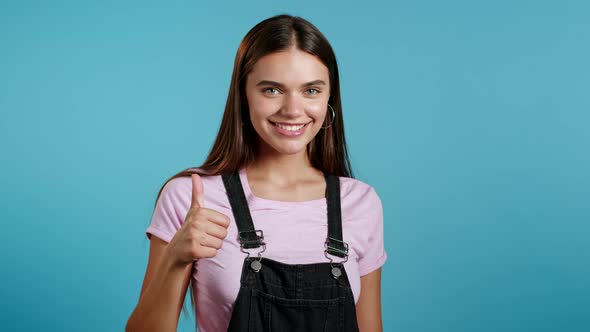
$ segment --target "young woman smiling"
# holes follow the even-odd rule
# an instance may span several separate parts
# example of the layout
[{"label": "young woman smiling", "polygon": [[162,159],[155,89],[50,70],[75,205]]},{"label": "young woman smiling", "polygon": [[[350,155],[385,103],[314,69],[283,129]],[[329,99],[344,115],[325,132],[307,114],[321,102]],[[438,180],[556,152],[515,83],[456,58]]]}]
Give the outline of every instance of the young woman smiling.
[{"label": "young woman smiling", "polygon": [[128,320],[126,331],[176,331],[179,317],[189,285],[199,331],[381,331],[381,268],[387,258],[383,242],[383,212],[381,202],[373,187],[353,178],[346,146],[336,57],[328,41],[316,27],[304,19],[287,15],[279,15],[262,21],[250,30],[241,42],[236,57],[227,102],[220,129],[210,154],[203,165],[185,170],[169,178],[159,191],[151,223],[145,233],[151,242],[148,263],[138,304]]}]

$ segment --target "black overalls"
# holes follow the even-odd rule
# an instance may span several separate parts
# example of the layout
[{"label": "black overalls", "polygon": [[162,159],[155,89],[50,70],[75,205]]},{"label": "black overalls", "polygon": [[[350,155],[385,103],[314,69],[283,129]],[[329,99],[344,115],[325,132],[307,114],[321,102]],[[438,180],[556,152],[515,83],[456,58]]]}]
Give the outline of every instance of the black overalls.
[{"label": "black overalls", "polygon": [[[358,331],[354,298],[343,263],[348,257],[348,245],[342,241],[342,232],[339,177],[325,174],[328,223],[328,231],[324,254],[329,262],[309,264],[286,264],[261,256],[266,247],[262,230],[256,230],[254,226],[239,176],[237,172],[222,177],[237,225],[241,251],[248,254],[243,263],[240,289],[233,309],[228,332],[259,331],[287,332],[294,331],[302,332],[331,331]],[[246,250],[263,246],[257,257],[251,257]],[[344,258],[343,262],[334,262],[328,254]]]}]

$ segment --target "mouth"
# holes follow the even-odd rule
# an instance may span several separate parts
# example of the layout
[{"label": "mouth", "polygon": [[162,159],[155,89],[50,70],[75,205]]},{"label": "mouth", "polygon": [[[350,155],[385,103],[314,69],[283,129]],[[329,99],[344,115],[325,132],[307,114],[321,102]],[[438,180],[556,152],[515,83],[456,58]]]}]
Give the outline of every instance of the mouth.
[{"label": "mouth", "polygon": [[269,121],[277,131],[279,134],[290,137],[299,136],[304,132],[307,127],[311,122],[311,121],[307,123],[284,123],[274,122],[269,120]]}]

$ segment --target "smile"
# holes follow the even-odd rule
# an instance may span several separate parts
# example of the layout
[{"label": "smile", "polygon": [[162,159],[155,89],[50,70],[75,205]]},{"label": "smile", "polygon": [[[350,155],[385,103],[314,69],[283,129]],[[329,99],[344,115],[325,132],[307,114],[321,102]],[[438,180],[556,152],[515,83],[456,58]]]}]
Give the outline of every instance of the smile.
[{"label": "smile", "polygon": [[269,121],[277,131],[279,133],[285,136],[293,137],[294,136],[298,136],[302,134],[305,130],[305,129],[310,122],[303,124],[278,123],[269,120]]}]

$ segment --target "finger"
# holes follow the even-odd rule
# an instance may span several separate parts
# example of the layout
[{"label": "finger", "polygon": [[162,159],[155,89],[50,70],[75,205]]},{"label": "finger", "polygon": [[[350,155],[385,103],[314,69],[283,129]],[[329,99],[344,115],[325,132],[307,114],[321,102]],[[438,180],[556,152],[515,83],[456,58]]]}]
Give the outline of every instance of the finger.
[{"label": "finger", "polygon": [[206,233],[217,238],[221,239],[225,239],[227,236],[227,229],[224,227],[217,224],[211,223],[210,223],[207,228]]},{"label": "finger", "polygon": [[[217,253],[217,249],[209,247],[202,247],[201,250],[201,258],[210,258],[215,257]],[[195,259],[196,262],[199,259]]]},{"label": "finger", "polygon": [[226,228],[228,227],[230,223],[230,218],[225,215],[217,211],[210,209],[203,208],[202,211],[207,219],[208,220]]},{"label": "finger", "polygon": [[201,177],[197,174],[193,174],[191,175],[192,181],[192,192],[191,207],[197,207],[201,208],[204,207],[204,190]]},{"label": "finger", "polygon": [[206,247],[217,249],[220,249],[222,246],[223,240],[213,236],[209,235],[207,235],[203,240],[201,243],[201,246]]}]

